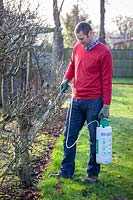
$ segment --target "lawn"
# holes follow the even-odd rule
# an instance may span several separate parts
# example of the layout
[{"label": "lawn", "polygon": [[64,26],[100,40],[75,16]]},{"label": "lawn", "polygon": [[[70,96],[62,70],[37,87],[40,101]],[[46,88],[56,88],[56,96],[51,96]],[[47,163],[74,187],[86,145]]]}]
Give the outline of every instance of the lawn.
[{"label": "lawn", "polygon": [[41,200],[82,200],[86,199],[93,200],[133,200],[133,85],[113,85],[113,96],[110,113],[110,120],[113,131],[113,159],[111,164],[101,166],[101,172],[99,176],[99,180],[97,183],[89,184],[84,184],[83,180],[86,175],[86,168],[89,157],[89,149],[88,132],[86,124],[82,130],[82,133],[77,145],[76,165],[75,176],[74,180],[61,179],[61,180],[54,177],[49,178],[49,174],[58,172],[62,158],[63,154],[63,149],[62,145],[63,137],[63,133],[59,138],[52,154],[51,161],[48,167],[47,171],[44,172],[40,181],[39,185],[41,196],[42,194]]},{"label": "lawn", "polygon": [[133,84],[133,78],[115,78],[114,76],[113,81],[113,83],[116,84]]}]

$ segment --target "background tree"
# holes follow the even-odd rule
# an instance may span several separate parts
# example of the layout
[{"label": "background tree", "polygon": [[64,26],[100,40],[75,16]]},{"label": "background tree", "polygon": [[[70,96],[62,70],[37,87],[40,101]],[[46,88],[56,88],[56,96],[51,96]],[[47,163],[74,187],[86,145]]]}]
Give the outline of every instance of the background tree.
[{"label": "background tree", "polygon": [[99,39],[102,43],[106,44],[105,35],[105,0],[100,0],[100,28]]},{"label": "background tree", "polygon": [[116,24],[117,25],[120,37],[126,39],[131,39],[132,36],[133,38],[133,18],[131,17],[124,16],[126,17],[121,16],[117,16],[114,21]]},{"label": "background tree", "polygon": [[78,22],[82,21],[86,21],[90,23],[91,25],[92,23],[89,19],[88,15],[86,14],[80,14],[80,12],[78,4],[76,5],[74,5],[71,11],[71,12],[66,14],[66,18],[62,18],[64,26],[64,43],[66,48],[68,47],[70,47],[68,48],[73,47],[74,43],[75,45],[76,39],[74,33],[74,29]]},{"label": "background tree", "polygon": [[53,46],[54,50],[53,49],[54,57],[54,65],[57,66],[58,64],[63,62],[64,56],[64,45],[63,41],[62,30],[60,20],[60,14],[64,1],[64,0],[62,1],[61,6],[62,7],[58,8],[58,2],[57,0],[53,0],[53,14],[55,27],[54,32]]}]

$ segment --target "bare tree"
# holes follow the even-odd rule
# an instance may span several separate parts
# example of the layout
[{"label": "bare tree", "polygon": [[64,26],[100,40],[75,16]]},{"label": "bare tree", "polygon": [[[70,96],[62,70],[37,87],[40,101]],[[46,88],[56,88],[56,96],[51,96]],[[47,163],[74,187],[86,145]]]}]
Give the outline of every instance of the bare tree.
[{"label": "bare tree", "polygon": [[[2,77],[3,83],[2,95],[3,95],[3,105],[7,102],[4,112],[5,116],[0,123],[0,156],[2,160],[4,155],[4,161],[0,163],[0,169],[2,169],[0,177],[2,185],[4,182],[5,178],[11,174],[15,174],[19,176],[22,187],[28,187],[32,185],[31,174],[30,152],[29,150],[33,142],[38,135],[42,126],[47,127],[55,117],[59,111],[59,106],[55,106],[55,104],[58,100],[58,105],[62,104],[59,100],[60,95],[59,91],[59,87],[63,74],[60,63],[57,63],[58,68],[54,68],[52,60],[51,65],[52,83],[49,87],[45,79],[43,85],[41,85],[35,93],[30,71],[32,70],[32,50],[34,47],[37,35],[42,32],[42,27],[37,21],[37,15],[36,11],[32,13],[29,9],[30,5],[25,10],[21,8],[24,4],[24,0],[17,5],[8,3],[2,15],[4,19],[4,22],[1,27],[0,32],[0,36],[3,42],[0,51],[0,57],[1,65],[0,72]],[[3,94],[6,91],[7,87],[7,94]],[[48,116],[51,111],[49,119]],[[15,83],[17,87],[14,87]],[[51,105],[50,102],[54,102]]]},{"label": "bare tree", "polygon": [[1,38],[0,55],[0,61],[1,66],[0,68],[0,72],[2,79],[1,94],[2,92],[2,110],[4,115],[8,114],[8,109],[10,102],[9,96],[10,98],[9,92],[11,95],[11,87],[9,90],[9,86],[11,79],[12,76],[13,78],[20,69],[21,72],[21,67],[18,65],[22,63],[20,56],[24,54],[23,52],[34,43],[34,39],[38,32],[38,25],[36,24],[34,23],[35,14],[30,12],[29,8],[28,8],[24,11],[22,11],[22,1],[20,1],[20,4],[16,7],[14,3],[11,7],[11,3],[7,3],[7,5],[5,5],[5,9],[3,9],[3,15],[2,13],[3,22],[1,26],[0,34]]}]

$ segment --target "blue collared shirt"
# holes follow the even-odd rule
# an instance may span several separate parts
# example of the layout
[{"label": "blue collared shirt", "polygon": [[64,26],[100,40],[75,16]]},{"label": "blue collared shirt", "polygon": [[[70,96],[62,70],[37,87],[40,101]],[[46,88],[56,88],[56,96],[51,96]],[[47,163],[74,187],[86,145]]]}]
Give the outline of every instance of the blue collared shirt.
[{"label": "blue collared shirt", "polygon": [[99,40],[97,39],[89,45],[84,48],[86,49],[84,50],[89,51],[96,46],[99,42]]}]

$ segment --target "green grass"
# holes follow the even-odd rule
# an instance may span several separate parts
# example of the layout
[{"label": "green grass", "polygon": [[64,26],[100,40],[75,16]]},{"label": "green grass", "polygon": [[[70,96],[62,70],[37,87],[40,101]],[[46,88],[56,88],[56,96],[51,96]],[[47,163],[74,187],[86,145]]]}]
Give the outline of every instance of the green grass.
[{"label": "green grass", "polygon": [[93,200],[133,200],[133,86],[124,86],[113,85],[113,96],[110,114],[111,125],[113,130],[113,160],[111,164],[105,165],[101,165],[101,171],[99,175],[99,180],[97,183],[89,184],[84,184],[82,180],[83,180],[86,175],[86,171],[87,163],[89,159],[89,150],[88,131],[85,125],[83,129],[82,128],[82,133],[77,145],[76,166],[75,175],[75,179],[71,180],[63,179],[59,180],[54,177],[48,178],[49,174],[58,172],[62,158],[63,154],[62,142],[63,140],[63,135],[59,138],[55,148],[52,155],[51,162],[47,171],[43,173],[42,179],[40,180],[39,187],[40,188],[42,197],[41,200],[82,200],[86,199]]},{"label": "green grass", "polygon": [[113,83],[117,84],[115,83],[120,84],[122,83],[123,85],[123,83],[126,84],[133,84],[133,78],[115,78],[114,76],[113,81]]}]

